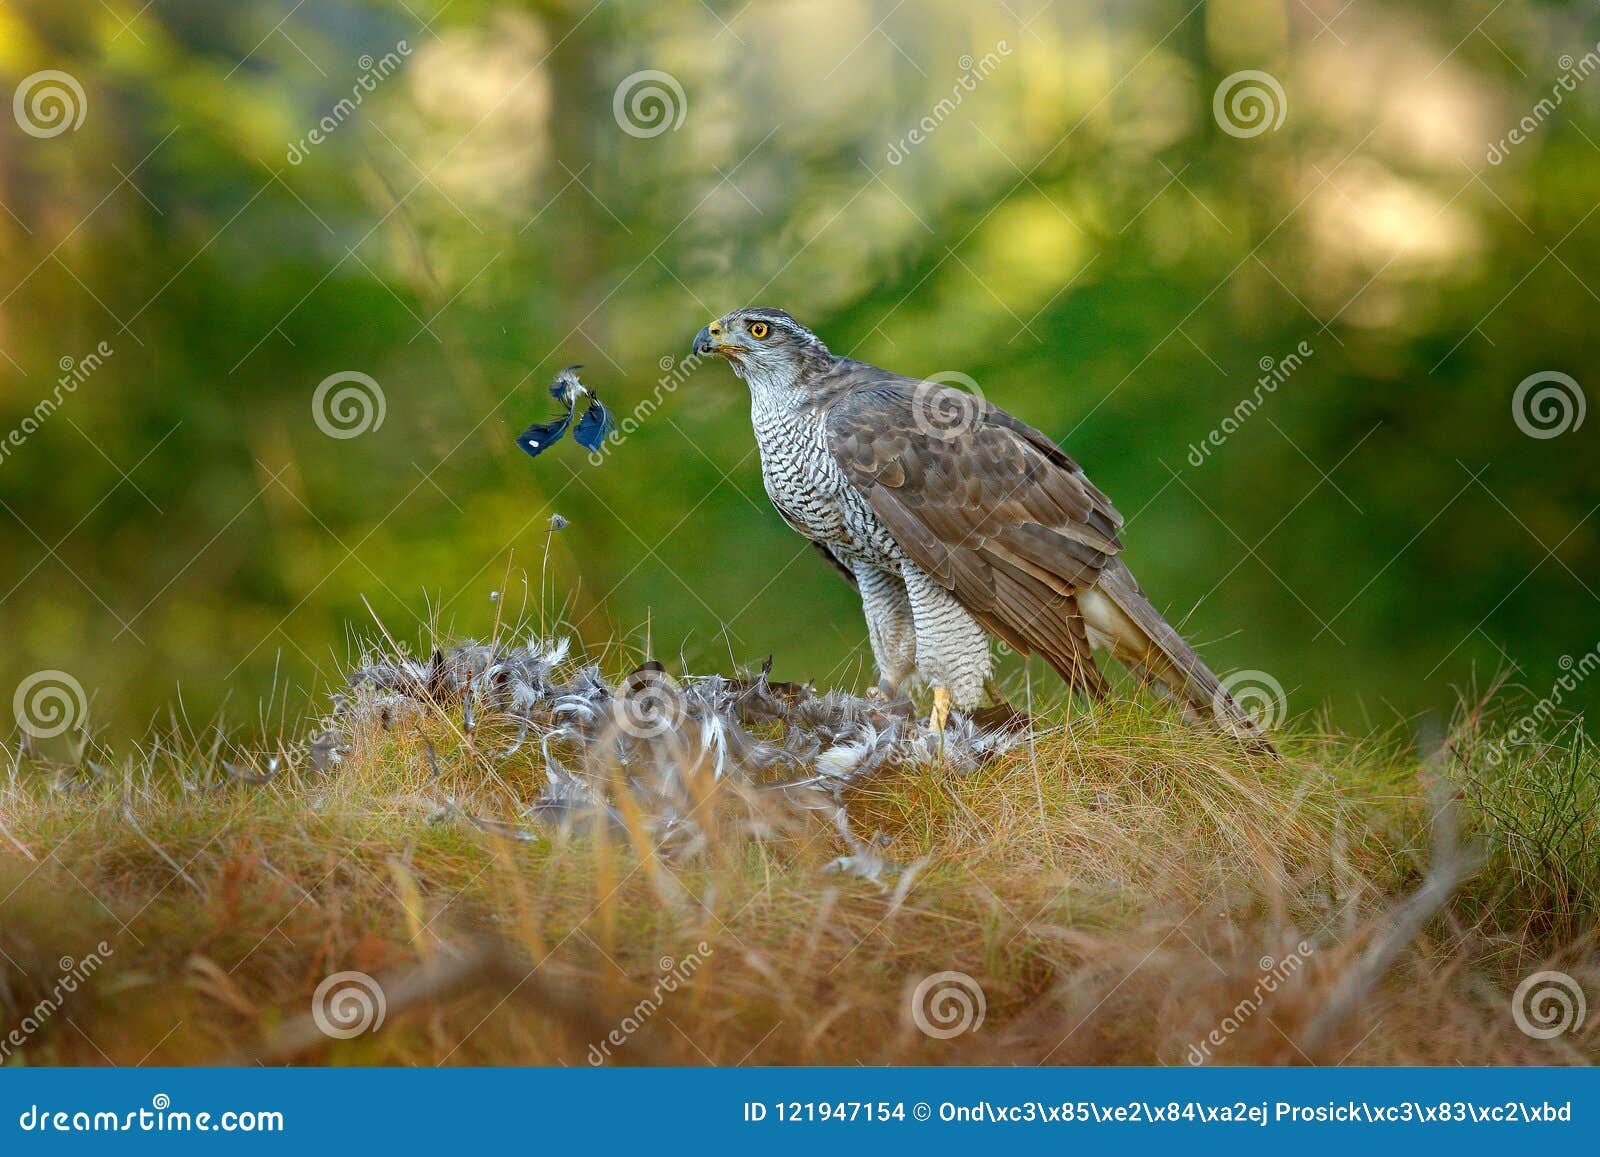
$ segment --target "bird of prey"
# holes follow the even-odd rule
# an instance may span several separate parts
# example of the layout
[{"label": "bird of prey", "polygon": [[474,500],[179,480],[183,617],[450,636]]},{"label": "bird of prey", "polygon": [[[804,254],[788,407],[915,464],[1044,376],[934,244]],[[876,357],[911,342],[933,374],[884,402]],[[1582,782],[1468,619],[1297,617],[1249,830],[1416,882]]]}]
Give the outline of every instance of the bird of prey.
[{"label": "bird of prey", "polygon": [[968,713],[991,692],[991,633],[1024,654],[1040,654],[1076,690],[1100,698],[1107,688],[1091,652],[1098,646],[1199,718],[1219,724],[1252,747],[1270,748],[1259,729],[1194,651],[1146,598],[1120,555],[1122,518],[1071,457],[1044,434],[975,395],[941,383],[910,378],[832,353],[818,337],[781,309],[749,308],[727,314],[699,330],[694,354],[721,356],[748,385],[765,489],[781,516],[860,590],[882,694],[893,696],[916,673],[934,688],[933,726],[942,729],[952,706]]}]

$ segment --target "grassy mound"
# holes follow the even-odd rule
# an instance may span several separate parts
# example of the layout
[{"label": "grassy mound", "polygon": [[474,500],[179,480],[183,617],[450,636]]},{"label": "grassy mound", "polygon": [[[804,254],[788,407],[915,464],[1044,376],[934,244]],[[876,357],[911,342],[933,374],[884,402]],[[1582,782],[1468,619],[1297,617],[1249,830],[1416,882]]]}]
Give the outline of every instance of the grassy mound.
[{"label": "grassy mound", "polygon": [[1496,745],[1481,711],[1465,714],[1439,756],[1423,764],[1386,742],[1288,734],[1281,761],[1252,757],[1145,700],[1051,707],[1031,741],[966,772],[935,761],[884,769],[845,794],[851,826],[897,867],[875,881],[828,869],[849,848],[825,813],[754,797],[733,778],[682,768],[703,836],[690,854],[661,848],[617,768],[605,770],[621,825],[561,833],[530,820],[526,806],[547,787],[545,751],[534,741],[499,759],[520,728],[479,704],[475,728],[463,729],[460,703],[429,700],[424,710],[347,720],[337,762],[285,745],[272,761],[174,725],[130,758],[90,752],[63,763],[10,749],[0,820],[0,1046],[8,1064],[161,1064],[278,1061],[378,1064],[1385,1063],[1579,1063],[1600,1060],[1599,1020],[1544,1041],[1518,1030],[1510,995],[1522,977],[1548,968],[1600,998],[1594,919],[1600,888],[1596,755],[1581,739]]}]

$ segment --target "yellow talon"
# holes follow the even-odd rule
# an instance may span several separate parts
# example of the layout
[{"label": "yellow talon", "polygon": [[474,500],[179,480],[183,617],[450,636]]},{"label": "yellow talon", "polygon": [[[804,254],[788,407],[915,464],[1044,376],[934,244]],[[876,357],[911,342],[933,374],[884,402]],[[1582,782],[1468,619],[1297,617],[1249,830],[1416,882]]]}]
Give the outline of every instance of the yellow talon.
[{"label": "yellow talon", "polygon": [[933,691],[933,707],[929,720],[929,725],[932,730],[941,734],[945,731],[948,718],[951,708],[950,690],[942,686],[936,686]]}]

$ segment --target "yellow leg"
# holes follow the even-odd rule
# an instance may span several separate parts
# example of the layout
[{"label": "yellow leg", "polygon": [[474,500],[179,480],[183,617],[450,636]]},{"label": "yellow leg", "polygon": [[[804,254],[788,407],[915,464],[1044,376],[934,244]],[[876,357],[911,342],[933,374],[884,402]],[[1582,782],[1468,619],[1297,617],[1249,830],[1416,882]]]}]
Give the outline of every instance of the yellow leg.
[{"label": "yellow leg", "polygon": [[933,690],[933,707],[928,724],[932,730],[942,734],[945,730],[951,707],[951,700],[949,690],[942,686],[936,686]]}]

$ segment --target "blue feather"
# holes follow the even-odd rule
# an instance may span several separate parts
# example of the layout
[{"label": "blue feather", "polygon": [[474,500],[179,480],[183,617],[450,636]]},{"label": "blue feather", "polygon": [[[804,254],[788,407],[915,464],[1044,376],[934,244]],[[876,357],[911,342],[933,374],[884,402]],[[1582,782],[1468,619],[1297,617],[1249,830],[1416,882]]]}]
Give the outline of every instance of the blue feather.
[{"label": "blue feather", "polygon": [[591,451],[598,451],[608,433],[615,427],[613,418],[596,396],[578,380],[576,372],[581,366],[570,366],[560,372],[550,387],[551,396],[566,407],[565,415],[553,421],[531,425],[516,440],[518,445],[533,458],[564,436],[573,423],[577,402],[585,395],[591,400],[573,429],[575,440]]},{"label": "blue feather", "polygon": [[562,418],[546,423],[536,423],[530,426],[517,437],[516,442],[530,456],[535,457],[563,437],[572,421],[573,414],[570,408]]},{"label": "blue feather", "polygon": [[614,427],[612,416],[599,400],[591,394],[591,401],[573,431],[575,439],[578,443],[593,452],[599,450],[605,437]]}]

